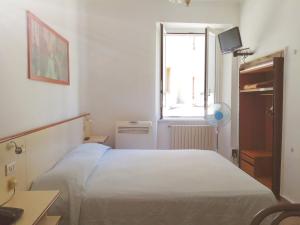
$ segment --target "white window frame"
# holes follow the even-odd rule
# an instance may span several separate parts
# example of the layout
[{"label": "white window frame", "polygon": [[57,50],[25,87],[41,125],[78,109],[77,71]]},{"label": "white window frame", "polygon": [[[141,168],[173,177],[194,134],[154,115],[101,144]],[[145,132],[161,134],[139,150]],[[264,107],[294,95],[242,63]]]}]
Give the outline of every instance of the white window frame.
[{"label": "white window frame", "polygon": [[[207,88],[208,84],[208,47],[209,49],[208,40],[208,35],[213,34],[215,35],[215,48],[214,46],[215,52],[215,71],[214,80],[215,78],[214,87],[214,102],[217,102],[219,98],[219,81],[220,77],[218,75],[220,71],[221,70],[217,67],[220,65],[220,58],[218,53],[217,52],[219,47],[217,43],[217,32],[210,28],[206,28],[204,33],[191,33],[186,32],[170,33],[171,34],[204,34],[205,36],[205,77],[204,100],[204,110],[206,110],[208,106],[208,92]],[[177,116],[175,117],[163,117],[163,110],[164,98],[163,87],[164,83],[165,63],[165,36],[167,33],[164,28],[164,26],[161,22],[160,27],[160,119],[176,119],[174,118],[183,119],[189,119],[193,120],[196,118],[202,118],[202,116],[196,117]]]}]

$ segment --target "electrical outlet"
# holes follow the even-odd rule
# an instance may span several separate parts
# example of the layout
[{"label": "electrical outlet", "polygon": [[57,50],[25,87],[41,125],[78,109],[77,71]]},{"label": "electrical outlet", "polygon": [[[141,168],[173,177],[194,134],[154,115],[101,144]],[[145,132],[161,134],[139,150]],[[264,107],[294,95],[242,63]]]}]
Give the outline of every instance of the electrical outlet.
[{"label": "electrical outlet", "polygon": [[238,149],[232,149],[232,157],[233,159],[237,159],[238,157]]},{"label": "electrical outlet", "polygon": [[15,175],[16,166],[16,162],[14,161],[10,163],[5,165],[5,175],[7,176],[11,176]]}]

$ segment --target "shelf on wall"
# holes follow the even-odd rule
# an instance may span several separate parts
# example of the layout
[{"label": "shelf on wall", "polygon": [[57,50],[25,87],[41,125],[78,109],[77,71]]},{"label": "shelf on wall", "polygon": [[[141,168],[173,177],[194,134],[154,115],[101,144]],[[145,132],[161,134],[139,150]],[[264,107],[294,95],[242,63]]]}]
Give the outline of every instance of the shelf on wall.
[{"label": "shelf on wall", "polygon": [[262,150],[256,149],[258,150],[241,150],[242,153],[247,155],[248,156],[252,158],[267,157],[272,157],[272,151]]},{"label": "shelf on wall", "polygon": [[241,93],[246,93],[261,92],[269,92],[274,90],[274,88],[272,87],[268,87],[266,88],[260,88],[252,89],[240,90]]},{"label": "shelf on wall", "polygon": [[262,64],[257,65],[250,67],[249,68],[240,70],[240,74],[250,74],[260,72],[268,72],[272,70],[274,65],[274,62],[272,61],[268,62],[266,62]]}]

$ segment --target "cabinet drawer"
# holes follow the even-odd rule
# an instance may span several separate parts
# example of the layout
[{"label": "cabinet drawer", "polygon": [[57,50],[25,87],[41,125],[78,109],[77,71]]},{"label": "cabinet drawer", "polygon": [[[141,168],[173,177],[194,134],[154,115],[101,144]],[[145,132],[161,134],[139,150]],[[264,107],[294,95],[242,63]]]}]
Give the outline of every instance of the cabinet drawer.
[{"label": "cabinet drawer", "polygon": [[241,160],[240,163],[240,168],[251,176],[254,177],[254,166],[247,162],[243,160]]},{"label": "cabinet drawer", "polygon": [[246,153],[241,152],[241,156],[240,156],[242,160],[243,160],[253,165],[255,164],[255,159],[252,158],[245,154]]}]

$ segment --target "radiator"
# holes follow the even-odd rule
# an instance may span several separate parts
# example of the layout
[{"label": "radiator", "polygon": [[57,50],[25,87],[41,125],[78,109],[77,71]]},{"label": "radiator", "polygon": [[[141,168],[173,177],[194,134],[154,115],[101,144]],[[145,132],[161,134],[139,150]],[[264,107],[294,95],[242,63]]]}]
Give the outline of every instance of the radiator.
[{"label": "radiator", "polygon": [[188,125],[172,125],[171,127],[170,125],[171,131],[171,149],[194,149],[211,150],[215,150],[216,148],[216,132],[214,127],[210,126]]}]

